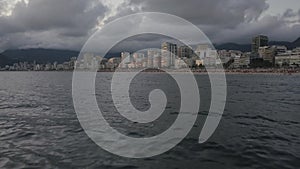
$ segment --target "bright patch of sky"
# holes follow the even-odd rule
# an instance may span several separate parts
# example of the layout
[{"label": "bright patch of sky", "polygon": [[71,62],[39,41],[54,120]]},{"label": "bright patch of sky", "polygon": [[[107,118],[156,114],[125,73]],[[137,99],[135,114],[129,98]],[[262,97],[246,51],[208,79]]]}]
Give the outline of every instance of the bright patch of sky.
[{"label": "bright patch of sky", "polygon": [[269,5],[269,9],[267,10],[265,14],[274,15],[276,16],[282,14],[288,9],[293,9],[297,13],[300,8],[300,0],[267,0],[267,2]]},{"label": "bright patch of sky", "polygon": [[17,3],[22,1],[26,3],[27,5],[29,0],[0,0],[0,16],[9,16],[11,15],[14,8]]}]

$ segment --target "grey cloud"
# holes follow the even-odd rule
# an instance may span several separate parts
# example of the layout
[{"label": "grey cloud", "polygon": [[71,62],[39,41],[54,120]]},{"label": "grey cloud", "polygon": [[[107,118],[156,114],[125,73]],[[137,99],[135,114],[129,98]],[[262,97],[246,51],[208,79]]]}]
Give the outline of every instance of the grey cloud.
[{"label": "grey cloud", "polygon": [[112,48],[110,52],[115,53],[121,52],[124,51],[135,52],[139,50],[143,50],[146,48],[160,48],[162,43],[166,41],[168,41],[172,42],[173,40],[173,39],[162,35],[150,34],[145,34],[141,35],[137,35],[126,39],[122,41]]},{"label": "grey cloud", "polygon": [[[203,30],[214,43],[232,42],[243,43],[249,43],[252,36],[259,34],[266,34],[273,40],[286,40],[291,41],[300,36],[299,28],[300,16],[300,11],[295,11],[288,9],[279,16],[264,15],[269,6],[268,1],[264,0],[126,0],[115,9],[111,9],[107,6],[103,5],[99,0],[30,0],[28,5],[21,2],[17,4],[11,16],[0,16],[0,48],[40,47],[57,48],[66,48],[79,50],[84,43],[94,31],[98,22],[101,21],[106,24],[120,17],[134,13],[146,11],[151,12],[161,12],[173,14],[188,20]],[[160,42],[161,40],[145,36],[145,38],[139,38],[133,41],[128,41],[137,46],[141,46],[141,44],[145,44],[151,47]],[[105,40],[113,40],[113,36],[118,36],[125,32],[121,28],[117,28],[115,35],[108,35]],[[6,10],[2,7],[10,0],[2,0],[0,6],[0,13]],[[109,15],[111,11],[115,15]],[[122,48],[126,48],[125,44]],[[137,21],[137,28],[139,23]]]},{"label": "grey cloud", "polygon": [[[298,14],[292,10],[287,9],[285,13],[280,16],[262,16],[263,12],[269,8],[269,4],[264,0],[203,0],[199,1],[189,0],[184,1],[180,0],[165,1],[157,0],[131,0],[131,3],[137,5],[141,5],[143,11],[153,11],[170,13],[184,18],[190,21],[204,31],[214,43],[234,42],[241,43],[250,43],[252,37],[258,34],[266,34],[273,40],[283,40],[292,41],[300,36],[299,26],[299,22],[289,19]],[[300,9],[298,13],[300,14]]]},{"label": "grey cloud", "polygon": [[[30,0],[28,5],[21,1],[15,7],[11,16],[0,16],[0,34],[6,42],[1,44],[7,47],[17,47],[16,45],[10,46],[11,42],[9,41],[12,39],[17,40],[20,45],[24,39],[23,37],[33,37],[38,38],[35,43],[37,44],[39,40],[48,41],[59,43],[61,38],[65,38],[66,41],[70,39],[81,38],[89,35],[93,30],[97,24],[104,16],[107,9],[97,0]],[[34,43],[33,41],[23,41],[24,46],[31,45],[27,43]],[[46,37],[38,37],[34,35],[41,35]],[[14,36],[18,35],[19,39]],[[50,36],[44,36],[46,35],[52,35]],[[62,45],[63,48],[66,45]]]},{"label": "grey cloud", "polygon": [[217,43],[227,42],[250,43],[253,36],[260,34],[264,34],[270,37],[271,40],[282,41],[292,41],[296,39],[300,36],[300,24],[289,25],[288,21],[284,20],[284,18],[280,16],[265,16],[258,21],[249,23],[245,22],[240,24],[234,29],[220,29],[216,27],[205,27],[204,30],[212,40]]},{"label": "grey cloud", "polygon": [[39,30],[46,30],[58,28],[66,28],[70,29],[74,28],[78,29],[78,27],[84,30],[95,26],[98,16],[103,16],[105,11],[106,10],[104,6],[99,5],[95,8],[87,10],[91,4],[94,0],[31,0],[27,6],[24,2],[18,3],[14,9],[13,14],[10,16],[2,18],[2,22],[1,25],[5,25],[1,28],[0,32],[10,31],[9,33],[16,31]]},{"label": "grey cloud", "polygon": [[142,6],[142,10],[145,11],[163,12],[173,14],[184,18],[198,25],[202,24],[207,25],[213,25],[232,28],[238,24],[244,22],[245,20],[250,21],[255,20],[259,17],[262,12],[268,8],[268,5],[265,0],[209,0],[202,0],[198,1],[192,0],[174,0],[170,1],[154,0],[144,0],[140,1],[136,0],[131,0],[132,4],[137,4]]},{"label": "grey cloud", "polygon": [[26,33],[21,32],[7,35],[3,37],[0,38],[0,44],[1,48],[5,49],[14,48],[44,48],[65,49],[80,49],[86,39],[86,37],[68,37],[58,36],[58,33],[54,31],[41,31],[37,32],[24,32]]},{"label": "grey cloud", "polygon": [[288,9],[284,12],[283,17],[290,18],[288,17],[293,17],[297,16],[297,12],[295,12],[291,9]]}]

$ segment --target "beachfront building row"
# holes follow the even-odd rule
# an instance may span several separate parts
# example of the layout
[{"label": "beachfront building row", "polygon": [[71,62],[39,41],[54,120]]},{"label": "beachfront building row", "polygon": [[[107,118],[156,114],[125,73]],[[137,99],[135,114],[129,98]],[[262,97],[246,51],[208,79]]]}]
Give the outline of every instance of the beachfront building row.
[{"label": "beachfront building row", "polygon": [[258,35],[252,39],[252,46],[250,58],[250,66],[253,67],[300,67],[299,61],[300,59],[299,54],[299,50],[300,48],[296,48],[292,50],[287,50],[289,49],[285,46],[280,46],[276,45],[270,46],[269,43],[269,38],[266,36],[262,35]]},{"label": "beachfront building row", "polygon": [[218,67],[221,65],[225,68],[233,69],[246,68],[255,68],[259,67],[263,68],[280,67],[300,67],[300,48],[296,48],[292,50],[288,50],[288,48],[284,46],[268,46],[268,37],[260,35],[252,39],[252,52],[243,52],[236,50],[215,50],[213,46],[208,44],[201,44],[193,47],[187,46],[180,46],[176,44],[168,42],[163,42],[160,49],[151,49],[134,53],[122,52],[120,56],[108,58],[105,58],[92,53],[85,53],[80,59],[72,58],[70,61],[59,64],[57,62],[44,64],[30,63],[25,62],[21,63],[16,63],[11,66],[6,66],[0,70],[13,70],[20,71],[33,70],[40,71],[63,70],[73,70],[75,67],[81,69],[114,69],[118,68],[123,69],[152,68],[156,69],[159,68],[169,68],[173,69],[188,68],[202,68],[203,66]]},{"label": "beachfront building row", "polygon": [[177,69],[184,68],[189,68],[200,67],[204,65],[219,65],[223,63],[217,58],[218,54],[217,50],[212,49],[209,45],[198,45],[195,51],[189,46],[183,46],[177,47],[177,45],[168,42],[164,42],[161,47],[161,49],[150,49],[146,51],[138,52],[131,54],[128,52],[121,52],[121,60],[118,68],[124,69],[141,68],[173,68]]},{"label": "beachfront building row", "polygon": [[142,51],[133,53],[126,52],[122,52],[120,57],[114,57],[109,59],[101,58],[101,62],[95,57],[93,62],[93,57],[88,54],[83,61],[80,68],[90,68],[95,66],[101,69],[114,69],[118,68],[125,69],[150,68],[172,68],[176,69],[185,68],[197,68],[205,66],[215,66],[222,65],[226,68],[241,69],[239,68],[272,67],[281,67],[285,66],[292,67],[299,67],[299,48],[290,51],[284,46],[259,46],[267,44],[267,38],[263,37],[253,39],[254,45],[252,52],[243,52],[236,50],[215,50],[211,45],[205,44],[196,45],[195,50],[188,46],[176,46],[178,45],[166,42],[161,45],[161,49],[150,49],[146,51]]},{"label": "beachfront building row", "polygon": [[161,49],[149,49],[145,51],[141,51],[133,53],[125,52],[121,52],[120,57],[104,58],[99,56],[95,56],[90,53],[83,54],[82,59],[76,62],[76,67],[80,69],[117,69],[115,68],[124,69],[129,69],[152,68],[156,69],[159,68],[175,69],[186,68],[192,68],[201,67],[204,65],[209,66],[213,66],[220,65],[223,63],[218,57],[218,52],[212,48],[208,45],[198,45],[195,51],[190,47],[184,46],[177,47],[177,45],[168,42],[162,43]]},{"label": "beachfront building row", "polygon": [[21,62],[15,63],[11,65],[7,65],[4,67],[0,69],[2,71],[70,71],[74,69],[76,60],[78,58],[72,57],[69,62],[59,63],[58,62],[50,63],[42,64],[44,63],[38,63],[35,61],[31,63],[29,62]]},{"label": "beachfront building row", "polygon": [[279,66],[280,67],[299,67],[300,63],[300,48],[296,48],[296,49],[289,51],[287,51],[283,53],[278,54],[275,58],[275,65]]},{"label": "beachfront building row", "polygon": [[292,50],[288,50],[287,47],[283,46],[265,46],[259,48],[259,58],[260,58],[264,61],[270,63],[271,66],[274,67],[299,67],[300,65],[300,48],[296,48]]},{"label": "beachfront building row", "polygon": [[[97,56],[94,57],[90,54],[86,54],[82,60],[76,63],[82,69],[98,68],[99,69],[114,69],[118,68],[123,69],[157,68],[172,68],[176,69],[185,68],[197,68],[205,66],[211,66],[222,65],[226,68],[240,69],[241,68],[250,68],[253,61],[251,58],[252,54],[251,52],[243,52],[235,50],[223,50],[217,51],[206,45],[199,45],[194,52],[186,50],[180,54],[181,49],[178,49],[177,54],[182,57],[177,56],[172,52],[162,54],[162,50],[154,49],[150,49],[144,52],[138,52],[130,54],[129,52],[122,52],[121,57],[105,58]],[[299,67],[300,63],[300,47],[293,50],[287,50],[287,48],[283,46],[266,46],[264,47],[259,47],[257,60],[261,61],[266,65],[260,65],[263,67],[267,65],[270,67]]]}]

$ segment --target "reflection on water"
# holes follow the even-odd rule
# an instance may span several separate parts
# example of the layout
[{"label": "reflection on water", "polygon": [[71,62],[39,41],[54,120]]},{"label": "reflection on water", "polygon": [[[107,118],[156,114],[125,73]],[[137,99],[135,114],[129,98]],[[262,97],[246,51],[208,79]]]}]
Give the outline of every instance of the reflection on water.
[{"label": "reflection on water", "polygon": [[[71,94],[72,73],[68,72],[0,72],[0,168],[23,168],[27,167],[58,168],[173,168],[276,168],[298,168],[300,159],[300,116],[299,112],[300,92],[300,75],[289,76],[277,75],[228,75],[228,97],[224,116],[216,132],[206,144],[197,144],[199,135],[209,107],[210,97],[209,86],[206,75],[197,75],[201,97],[201,105],[197,122],[187,138],[173,149],[162,155],[146,159],[130,159],[118,157],[103,150],[92,142],[83,131],[74,112]],[[142,125],[133,123],[121,117],[112,105],[109,90],[109,83],[96,82],[97,100],[105,112],[105,117],[113,127],[123,133],[132,137],[148,137],[161,133],[171,125],[177,117],[180,99],[176,84],[167,76],[162,74],[159,80],[149,80],[153,74],[138,77],[132,82],[131,93],[132,102],[137,109],[145,110],[149,107],[148,92],[160,86],[167,93],[168,103],[166,110],[160,118],[152,123]],[[109,82],[111,73],[100,73],[97,78]]]}]

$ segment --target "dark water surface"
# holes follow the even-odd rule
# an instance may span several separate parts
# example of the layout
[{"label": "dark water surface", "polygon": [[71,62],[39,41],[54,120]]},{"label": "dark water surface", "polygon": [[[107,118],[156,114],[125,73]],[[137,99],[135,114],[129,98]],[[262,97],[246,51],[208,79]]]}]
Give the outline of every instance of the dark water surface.
[{"label": "dark water surface", "polygon": [[[73,107],[72,96],[72,72],[0,72],[0,168],[118,168],[124,169],[139,168],[198,168],[226,168],[230,169],[263,168],[280,169],[289,168],[300,169],[300,75],[285,76],[281,75],[227,75],[228,89],[227,103],[223,117],[217,130],[209,141],[203,144],[198,144],[198,138],[209,107],[209,84],[201,83],[208,80],[204,75],[197,75],[196,79],[200,82],[201,105],[197,122],[188,136],[178,145],[166,153],[152,158],[142,159],[131,159],[115,156],[103,150],[91,141],[80,126]],[[123,133],[133,137],[153,136],[167,129],[176,118],[178,106],[178,93],[171,91],[178,88],[171,79],[165,78],[161,75],[160,81],[150,80],[146,77],[141,77],[135,80],[131,89],[132,102],[139,110],[147,110],[149,106],[147,101],[148,97],[147,93],[160,84],[171,100],[167,106],[167,110],[160,119],[148,125],[141,125],[132,123],[120,117],[111,104],[107,85],[111,74],[101,72],[98,76],[97,87],[97,98],[101,107],[106,112],[105,116],[111,125]]]}]

